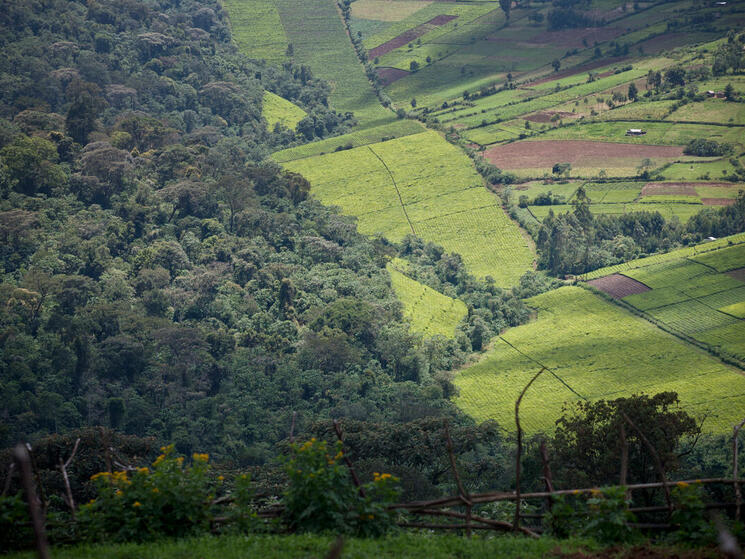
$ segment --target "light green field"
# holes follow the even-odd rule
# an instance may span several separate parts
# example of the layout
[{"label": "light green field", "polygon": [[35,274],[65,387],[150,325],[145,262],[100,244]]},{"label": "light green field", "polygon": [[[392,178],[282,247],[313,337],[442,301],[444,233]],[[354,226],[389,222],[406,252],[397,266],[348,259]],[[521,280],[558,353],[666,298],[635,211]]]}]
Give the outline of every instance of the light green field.
[{"label": "light green field", "polygon": [[376,143],[389,139],[402,137],[423,132],[424,128],[418,121],[405,119],[388,124],[359,130],[345,135],[333,137],[276,152],[270,157],[279,163],[335,152],[339,148],[346,148],[346,146],[358,147]]},{"label": "light green field", "polygon": [[703,102],[689,103],[679,108],[668,117],[668,120],[683,121],[691,121],[741,124],[745,124],[745,105],[739,103],[729,102],[722,99],[712,99]]},{"label": "light green field", "polygon": [[[602,204],[591,204],[591,211],[596,214],[606,214],[617,215],[636,212],[658,212],[667,220],[677,217],[681,222],[685,222],[704,208],[702,205],[683,203],[684,204],[668,203],[604,203]],[[547,216],[550,209],[556,214],[572,212],[574,207],[570,205],[555,205],[553,206],[530,206],[529,209],[536,219],[541,221]]]},{"label": "light green field", "polygon": [[531,387],[521,403],[521,424],[528,433],[552,430],[565,402],[616,398],[640,393],[653,394],[664,391],[677,391],[685,410],[699,417],[708,412],[712,413],[704,424],[704,431],[726,433],[740,416],[745,403],[745,377],[703,352],[683,342],[653,325],[579,287],[567,286],[527,300],[528,304],[539,311],[536,321],[505,331],[479,363],[460,372],[454,382],[461,392],[455,401],[467,413],[479,421],[495,418],[503,428],[514,430],[514,404],[520,392],[543,364],[549,368]]},{"label": "light green field", "polygon": [[450,338],[454,338],[454,331],[459,322],[467,315],[467,307],[462,301],[451,298],[407,276],[392,263],[387,266],[391,279],[392,286],[398,298],[404,306],[404,315],[410,322],[412,331],[416,332],[428,337],[439,335]]},{"label": "light green field", "polygon": [[301,159],[285,163],[287,169],[301,174],[310,180],[313,194],[325,204],[339,206],[344,214],[357,216],[359,232],[369,235],[382,235],[395,242],[412,233],[426,240],[442,245],[447,251],[460,254],[470,272],[481,277],[491,275],[501,287],[509,287],[516,284],[520,276],[531,267],[533,259],[532,247],[500,207],[498,199],[484,188],[483,181],[462,151],[447,142],[437,133],[429,131],[407,137],[315,157]]},{"label": "light green field", "polygon": [[243,53],[254,58],[262,58],[273,63],[280,63],[284,58],[288,42],[280,17],[275,0],[221,0],[229,15],[231,31],[233,39]]},{"label": "light green field", "polygon": [[264,91],[262,114],[266,120],[270,131],[278,123],[282,126],[294,130],[299,122],[308,114],[305,111],[293,103],[269,91]]},{"label": "light green field", "polygon": [[624,275],[630,277],[648,286],[652,290],[624,297],[624,301],[642,311],[672,331],[697,340],[717,351],[723,352],[745,361],[745,321],[740,313],[745,300],[745,283],[724,272],[745,267],[745,244],[738,244],[695,255],[681,253],[681,257],[622,271]]}]

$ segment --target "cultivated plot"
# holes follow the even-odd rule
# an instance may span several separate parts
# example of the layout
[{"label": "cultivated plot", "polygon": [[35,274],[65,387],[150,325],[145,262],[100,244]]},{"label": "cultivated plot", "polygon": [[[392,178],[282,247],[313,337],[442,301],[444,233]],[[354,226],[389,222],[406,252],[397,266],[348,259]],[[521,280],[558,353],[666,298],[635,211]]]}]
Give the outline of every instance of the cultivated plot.
[{"label": "cultivated plot", "polygon": [[723,433],[729,431],[745,406],[745,377],[724,365],[718,360],[622,309],[579,287],[564,287],[527,300],[539,312],[536,321],[508,330],[493,342],[492,347],[479,363],[460,372],[454,381],[461,392],[455,401],[462,409],[477,420],[496,419],[503,428],[514,430],[514,403],[520,392],[536,372],[544,365],[549,368],[529,390],[521,404],[521,423],[528,433],[552,431],[566,401],[610,399],[642,393],[653,394],[664,391],[676,391],[685,410],[699,417],[710,414],[704,425],[705,431]]},{"label": "cultivated plot", "polygon": [[404,316],[410,321],[412,331],[419,333],[427,337],[438,335],[450,338],[454,338],[456,325],[467,315],[467,307],[461,300],[451,298],[417,281],[410,278],[399,270],[392,262],[387,267],[391,277],[392,286],[398,298],[402,303],[404,308]]},{"label": "cultivated plot", "polygon": [[299,122],[308,115],[305,111],[293,103],[269,91],[265,91],[263,99],[262,115],[266,120],[270,130],[278,124],[293,131]]},{"label": "cultivated plot", "polygon": [[313,194],[326,204],[339,206],[344,214],[357,216],[359,229],[363,234],[384,236],[398,242],[407,234],[415,234],[425,240],[440,244],[448,251],[460,254],[471,273],[481,277],[492,276],[502,288],[515,285],[522,274],[531,268],[533,260],[532,247],[515,223],[510,220],[502,209],[497,198],[485,189],[482,180],[467,157],[435,132],[427,132],[343,151],[288,162],[284,164],[287,169],[301,174],[310,180]]}]

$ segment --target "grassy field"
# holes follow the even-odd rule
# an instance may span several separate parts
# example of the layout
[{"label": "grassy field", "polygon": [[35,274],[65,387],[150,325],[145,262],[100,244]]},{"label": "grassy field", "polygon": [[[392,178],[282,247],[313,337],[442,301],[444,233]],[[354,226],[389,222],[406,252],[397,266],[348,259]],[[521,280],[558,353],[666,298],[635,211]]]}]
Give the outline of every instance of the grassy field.
[{"label": "grassy field", "polygon": [[514,430],[514,403],[520,392],[533,375],[544,365],[550,369],[534,383],[521,404],[521,423],[529,434],[552,429],[565,402],[618,398],[636,393],[651,394],[670,390],[678,392],[684,409],[697,416],[710,412],[703,429],[713,432],[728,432],[745,405],[745,377],[704,352],[696,349],[644,320],[581,288],[568,286],[527,300],[528,304],[539,311],[536,321],[508,330],[495,341],[480,362],[460,372],[454,380],[460,391],[455,403],[477,420],[495,419],[505,428]]},{"label": "grassy field", "polygon": [[410,321],[412,331],[416,332],[428,337],[438,335],[450,338],[454,337],[454,330],[457,325],[467,314],[467,307],[462,301],[448,297],[421,283],[408,277],[398,269],[395,263],[390,263],[387,268],[390,274],[392,286],[398,298],[404,306],[404,315]]},{"label": "grassy field", "polygon": [[344,214],[357,216],[359,231],[369,235],[382,235],[395,242],[412,232],[425,240],[440,244],[448,251],[460,254],[471,273],[481,277],[491,275],[503,288],[515,285],[520,276],[531,267],[533,257],[532,248],[519,229],[505,214],[495,196],[487,191],[469,159],[456,147],[448,143],[437,133],[429,131],[403,138],[284,163],[287,169],[302,174],[311,181],[313,194],[326,204],[339,206]]},{"label": "grassy field", "polygon": [[269,91],[265,91],[263,99],[263,103],[262,114],[266,120],[269,129],[273,129],[277,123],[291,130],[295,129],[297,125],[307,114],[304,110],[291,102]]},{"label": "grassy field", "polygon": [[[335,536],[299,535],[251,535],[247,536],[232,536],[208,537],[143,544],[131,544],[82,546],[54,549],[52,554],[55,559],[244,559],[250,557],[259,557],[263,559],[321,559],[327,556],[335,540]],[[484,559],[498,557],[505,559],[536,559],[553,557],[555,553],[568,553],[576,551],[595,551],[603,548],[593,541],[577,539],[559,540],[549,537],[543,537],[537,540],[509,535],[484,537],[479,535],[468,538],[458,535],[438,535],[423,533],[406,533],[377,538],[362,539],[345,538],[343,557],[351,559],[382,559],[386,558],[427,559],[451,559],[455,557],[466,557],[474,559]],[[8,559],[29,559],[36,557],[36,553],[7,554]]]}]

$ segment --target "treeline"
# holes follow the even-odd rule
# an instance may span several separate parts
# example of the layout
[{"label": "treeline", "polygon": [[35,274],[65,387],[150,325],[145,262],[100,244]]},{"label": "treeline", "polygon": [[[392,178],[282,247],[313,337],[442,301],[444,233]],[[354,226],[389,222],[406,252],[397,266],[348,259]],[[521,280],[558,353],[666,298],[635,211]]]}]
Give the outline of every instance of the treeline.
[{"label": "treeline", "polygon": [[668,251],[676,247],[700,242],[710,236],[721,237],[745,231],[745,193],[741,192],[733,205],[720,208],[706,208],[691,218],[686,224],[682,224],[676,219],[668,221],[658,212],[635,212],[618,215],[593,215],[590,210],[589,199],[584,188],[580,186],[573,200],[574,211],[556,216],[551,209],[534,236],[540,252],[539,267],[555,275],[580,274],[599,268],[631,260],[649,254]]},{"label": "treeline", "polygon": [[[275,443],[286,437],[293,412],[298,412],[297,429],[329,417],[401,422],[436,416],[471,425],[444,397],[453,389],[437,372],[452,366],[454,349],[447,342],[426,344],[408,329],[384,266],[396,249],[356,234],[355,224],[307,198],[309,183],[263,159],[273,147],[342,131],[353,121],[326,108],[329,85],[315,79],[305,66],[272,68],[239,55],[230,43],[225,16],[218,2],[80,2],[54,0],[46,3],[8,2],[0,16],[3,59],[0,63],[0,273],[0,446],[97,424],[175,444],[178,452],[209,451],[218,459],[244,465],[263,463],[276,455]],[[266,129],[260,102],[267,88],[311,111],[308,133]],[[471,339],[461,339],[457,351],[471,351]]]}]

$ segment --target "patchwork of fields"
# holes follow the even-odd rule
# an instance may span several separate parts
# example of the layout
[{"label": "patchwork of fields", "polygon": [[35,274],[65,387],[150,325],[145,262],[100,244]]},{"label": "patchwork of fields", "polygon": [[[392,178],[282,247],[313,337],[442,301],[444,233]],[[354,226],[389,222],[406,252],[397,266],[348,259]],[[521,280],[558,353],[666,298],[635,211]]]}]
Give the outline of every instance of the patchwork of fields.
[{"label": "patchwork of fields", "polygon": [[745,377],[716,359],[624,310],[579,287],[566,286],[526,301],[539,312],[536,321],[509,330],[495,340],[480,362],[460,372],[454,382],[461,392],[455,402],[476,420],[496,419],[504,428],[514,430],[514,404],[521,390],[543,365],[549,368],[531,387],[521,404],[521,423],[528,433],[552,430],[565,402],[616,398],[641,393],[652,394],[664,391],[676,391],[685,410],[697,416],[710,414],[703,426],[705,431],[722,433],[729,432],[733,423],[740,419],[745,405]]},{"label": "patchwork of fields", "polygon": [[310,180],[313,194],[326,204],[339,206],[344,214],[357,216],[359,231],[369,235],[381,235],[393,241],[400,241],[406,234],[415,234],[425,240],[440,244],[448,251],[460,254],[469,270],[478,277],[492,276],[501,287],[509,287],[516,284],[520,276],[532,267],[533,255],[531,245],[523,236],[518,226],[509,219],[500,206],[498,199],[484,188],[482,180],[467,157],[435,132],[430,131],[402,138],[314,157],[290,161],[284,164],[287,169],[301,174]]},{"label": "patchwork of fields", "polygon": [[404,306],[404,316],[411,321],[411,330],[428,337],[438,335],[450,338],[454,337],[455,328],[458,324],[467,314],[466,304],[459,300],[451,298],[437,291],[410,278],[397,268],[396,263],[390,263],[387,267],[390,274],[393,288],[397,296]]},{"label": "patchwork of fields", "polygon": [[[688,255],[660,262],[625,268],[623,272],[590,281],[591,285],[623,300],[666,328],[676,333],[700,342],[722,354],[745,363],[745,321],[741,310],[745,305],[745,280],[742,273],[745,269],[745,243],[740,243],[699,254]],[[630,278],[649,288],[641,292],[626,295],[613,292],[613,283]]]}]

